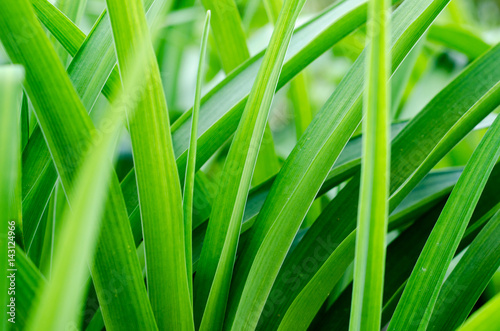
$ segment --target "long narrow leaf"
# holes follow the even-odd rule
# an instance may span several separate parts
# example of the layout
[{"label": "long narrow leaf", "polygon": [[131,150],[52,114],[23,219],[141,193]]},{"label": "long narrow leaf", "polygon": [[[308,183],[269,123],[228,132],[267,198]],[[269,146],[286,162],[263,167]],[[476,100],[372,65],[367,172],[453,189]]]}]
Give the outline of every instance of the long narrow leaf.
[{"label": "long narrow leaf", "polygon": [[498,294],[492,299],[484,306],[470,317],[464,325],[457,330],[459,331],[486,331],[495,330],[500,327],[500,316],[498,312],[500,308],[500,294]]},{"label": "long narrow leaf", "polygon": [[[361,120],[361,95],[363,88],[363,66],[366,55],[361,55],[349,72],[317,115],[288,158],[274,183],[269,196],[254,226],[241,257],[236,265],[229,306],[232,310],[228,313],[231,320],[236,315],[236,309],[247,313],[252,312],[253,318],[258,319],[282,264],[303,219],[333,164]],[[393,67],[397,67],[402,60],[439,12],[443,9],[447,1],[422,1],[414,2],[410,0],[404,2],[397,10],[394,15],[392,35]]]},{"label": "long narrow leaf", "polygon": [[[229,73],[242,64],[250,58],[250,53],[247,46],[246,39],[241,20],[236,4],[234,0],[203,0],[202,2],[205,8],[212,11],[214,16],[211,24],[213,29],[213,34],[225,73]],[[272,132],[267,124],[259,151],[257,162],[252,179],[252,185],[259,184],[277,173],[279,169],[278,159],[275,150]]]},{"label": "long narrow leaf", "polygon": [[[492,71],[492,64],[497,62],[500,47],[495,47],[465,70],[430,102],[398,135],[393,141],[391,149],[391,187],[390,210],[394,210],[415,186],[437,163],[447,153],[475,126],[495,108],[500,100],[500,84],[498,84],[498,71]],[[351,197],[359,191],[358,183],[351,181],[339,194],[327,209],[338,211],[334,216],[337,222],[331,222],[331,218],[322,218],[316,221],[284,263],[274,290],[300,291],[319,268],[323,261],[307,272],[301,272],[301,280],[298,285],[291,288],[287,285],[288,276],[296,266],[301,265],[308,259],[313,258],[318,250],[326,250],[330,255],[337,246],[355,227],[357,200]],[[284,313],[283,307],[290,303],[288,299],[273,304],[275,308],[272,317]],[[430,123],[440,123],[440,126],[434,126]],[[475,91],[469,95],[465,91]],[[266,325],[275,324],[269,321]],[[321,245],[326,242],[330,245]]]},{"label": "long narrow leaf", "polygon": [[381,324],[382,299],[385,259],[386,234],[388,219],[388,204],[390,169],[389,117],[390,111],[388,84],[390,66],[389,31],[390,9],[388,0],[371,0],[369,6],[369,14],[368,31],[369,39],[364,100],[365,115],[363,141],[363,158],[361,170],[361,183],[358,210],[358,223],[356,235],[356,249],[354,265],[353,297],[350,324],[350,330],[380,330]]},{"label": "long narrow leaf", "polygon": [[[428,212],[421,216],[395,240],[389,245],[388,249],[384,287],[384,313],[382,325],[386,324],[390,318],[395,308],[393,303],[400,299],[401,290],[410,274],[426,241],[444,206],[450,189],[441,201]],[[475,235],[471,230],[482,223],[483,218],[491,212],[499,201],[500,197],[491,198],[496,191],[500,182],[500,167],[498,163],[489,179],[478,205],[466,235],[462,240],[459,251],[467,246]],[[349,323],[349,314],[351,303],[352,286],[347,288],[344,292],[324,314],[320,314],[314,324],[322,330],[341,329],[347,330]],[[328,276],[331,271],[325,270],[321,274],[317,273],[314,278],[318,278],[321,282],[309,282],[296,300],[307,295],[306,289],[311,291],[314,296],[332,280]],[[462,171],[455,173],[455,182]],[[329,293],[328,289],[325,293]]]},{"label": "long narrow leaf", "polygon": [[483,189],[494,165],[500,156],[500,118],[497,118],[471,157],[462,175],[452,193],[417,262],[389,326],[389,330],[400,330],[403,325],[426,330],[448,267],[462,237]]},{"label": "long narrow leaf", "polygon": [[218,195],[215,200],[195,281],[198,285],[195,294],[195,307],[205,307],[201,325],[202,329],[220,328],[222,324],[229,287],[229,282],[232,272],[245,204],[258,152],[283,63],[286,51],[288,47],[296,20],[306,0],[288,0],[284,6],[250,95],[225,163]]},{"label": "long narrow leaf", "polygon": [[[80,47],[76,52],[70,47],[69,54],[74,57],[67,70],[72,83],[87,111],[91,110],[101,92],[107,97],[111,98],[113,91],[119,91],[121,83],[116,65],[116,57],[113,45],[111,28],[107,12],[105,10],[97,20],[91,32],[81,43]],[[57,175],[39,127],[36,127],[26,149],[23,154],[23,213],[26,225],[26,236],[29,248],[35,230],[40,222],[41,213],[44,209],[38,206],[46,204]],[[39,8],[38,17],[53,31],[60,31],[65,32],[65,36],[80,36],[80,30],[70,22],[56,9],[45,0],[33,0],[35,9]],[[151,22],[158,13],[166,0],[158,1],[146,0],[144,6],[150,9],[147,16]],[[51,20],[44,19],[49,13]],[[68,37],[66,44],[71,43]]]},{"label": "long narrow leaf", "polygon": [[93,254],[98,236],[97,236],[109,182],[113,169],[108,159],[113,152],[116,138],[124,118],[124,113],[119,111],[110,111],[106,131],[99,129],[103,134],[100,142],[94,141],[83,165],[77,176],[74,189],[70,192],[72,205],[65,210],[61,239],[56,248],[57,254],[54,259],[54,268],[50,281],[39,294],[39,298],[26,330],[55,330],[71,328],[76,328],[80,323],[78,316],[81,300],[84,293],[83,283],[88,276],[88,260]]},{"label": "long narrow leaf", "polygon": [[[60,11],[73,22],[77,25],[79,24],[83,16],[85,8],[87,4],[87,0],[59,0],[55,3]],[[57,38],[53,37],[50,39],[53,40],[54,46],[56,51],[64,65],[66,65],[69,59],[68,55],[66,51],[62,45],[58,44]]]},{"label": "long narrow leaf", "polygon": [[[91,135],[95,129],[47,37],[41,27],[33,11],[32,5],[25,0],[20,1],[2,0],[0,4],[3,13],[0,17],[0,37],[7,52],[13,62],[23,64],[26,70],[26,82],[25,87],[32,102],[45,139],[67,196],[73,189],[77,169],[88,145],[92,140]],[[112,174],[102,230],[97,246],[95,262],[92,266],[92,277],[98,293],[102,298],[101,305],[108,329],[118,328],[122,325],[139,328],[146,326],[154,328],[154,319],[144,285],[141,279],[137,257],[134,252],[129,250],[133,243],[125,206],[116,175]],[[118,275],[131,275],[119,286],[111,286]],[[104,300],[104,295],[111,293],[120,296],[120,300]]]},{"label": "long narrow leaf", "polygon": [[[0,261],[2,268],[0,283],[0,303],[8,307],[6,312],[0,319],[0,329],[6,329],[8,318],[11,323],[15,323],[15,302],[12,303],[13,296],[10,283],[15,282],[15,274],[16,264],[15,260],[16,250],[16,225],[20,225],[20,220],[15,209],[14,202],[15,187],[20,173],[21,124],[20,122],[22,90],[22,84],[25,72],[21,66],[0,66],[0,160],[0,212],[0,247],[3,253]],[[14,303],[13,314],[11,308]]]},{"label": "long narrow leaf", "polygon": [[[110,17],[120,72],[124,81],[129,79],[136,63],[132,62],[143,48],[147,49],[143,64],[145,77],[140,93],[136,111],[127,115],[132,143],[132,149],[136,174],[140,208],[143,227],[146,257],[148,293],[159,329],[176,329],[189,330],[193,328],[192,310],[187,277],[181,188],[172,145],[167,106],[161,82],[160,74],[147,24],[142,2],[138,0],[129,0],[124,3],[118,0],[107,0],[107,6]],[[125,92],[131,88],[124,83]]]},{"label": "long narrow leaf", "polygon": [[208,40],[209,26],[212,12],[208,11],[205,22],[200,49],[200,55],[197,74],[196,86],[194,102],[192,126],[191,130],[190,145],[188,152],[188,160],[186,170],[183,198],[184,226],[184,230],[187,274],[190,293],[192,299],[193,292],[192,283],[192,239],[193,217],[193,203],[195,179],[196,157],[196,142],[198,130],[199,113],[201,96],[201,92],[202,78]]},{"label": "long narrow leaf", "polygon": [[446,280],[439,294],[438,299],[429,324],[429,330],[453,330],[459,327],[467,317],[494,274],[500,266],[500,212],[497,212],[488,223],[481,231],[466,252],[453,271]]}]

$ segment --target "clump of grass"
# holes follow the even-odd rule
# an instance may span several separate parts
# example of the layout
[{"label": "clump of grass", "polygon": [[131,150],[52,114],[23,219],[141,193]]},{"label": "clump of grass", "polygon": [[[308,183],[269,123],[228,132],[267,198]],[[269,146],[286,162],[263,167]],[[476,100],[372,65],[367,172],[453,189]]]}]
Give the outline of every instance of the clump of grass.
[{"label": "clump of grass", "polygon": [[[500,45],[491,45],[471,26],[480,24],[459,1],[439,0],[342,0],[319,11],[302,0],[233,1],[105,0],[105,9],[98,17],[86,1],[0,0],[0,40],[5,50],[0,57],[0,124],[2,247],[3,278],[0,299],[6,308],[0,320],[2,330],[333,330],[492,330],[500,328],[496,278],[500,264],[500,165],[500,120],[495,113],[500,103]],[[260,42],[262,51],[255,53],[255,41]],[[434,94],[424,87],[438,85]],[[261,32],[271,28],[270,40]]]}]

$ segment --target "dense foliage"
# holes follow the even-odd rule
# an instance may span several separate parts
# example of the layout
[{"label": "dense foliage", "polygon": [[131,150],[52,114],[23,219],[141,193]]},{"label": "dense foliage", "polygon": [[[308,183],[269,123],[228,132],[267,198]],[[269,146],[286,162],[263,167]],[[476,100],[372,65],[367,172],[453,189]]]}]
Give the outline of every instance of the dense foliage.
[{"label": "dense foliage", "polygon": [[500,116],[500,2],[493,0],[107,0],[0,0],[0,134],[1,300],[0,330],[419,330],[500,330]]}]

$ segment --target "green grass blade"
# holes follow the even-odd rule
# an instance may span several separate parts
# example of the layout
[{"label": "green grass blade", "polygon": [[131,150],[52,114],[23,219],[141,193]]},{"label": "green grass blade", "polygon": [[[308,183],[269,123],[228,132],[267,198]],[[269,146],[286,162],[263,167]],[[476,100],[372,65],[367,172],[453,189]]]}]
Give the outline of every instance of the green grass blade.
[{"label": "green grass blade", "polygon": [[303,71],[293,79],[290,84],[289,94],[293,105],[296,134],[297,139],[299,139],[305,131],[311,122],[314,116],[309,95],[307,88],[308,86],[305,73]]},{"label": "green grass blade", "polygon": [[[95,129],[57,56],[34,14],[31,4],[24,0],[20,1],[2,0],[0,3],[5,12],[0,17],[0,37],[13,63],[22,63],[26,69],[26,82],[25,87],[31,100],[58,173],[67,196],[72,191],[77,169],[83,155],[92,140],[91,136]],[[113,329],[125,325],[129,327],[154,326],[154,320],[144,284],[141,278],[137,257],[134,252],[129,250],[133,243],[125,206],[116,175],[112,174],[103,225],[96,252],[95,262],[92,266],[92,275],[98,294],[102,298],[101,305],[108,328]],[[110,286],[116,278],[118,274],[131,276],[119,286]],[[104,300],[104,295],[109,295],[110,291],[114,295],[120,294],[121,300]]]},{"label": "green grass blade", "polygon": [[[200,132],[198,160],[197,165],[201,166],[234,132],[264,53],[261,52],[232,74],[203,98],[200,111]],[[292,78],[315,59],[328,50],[338,41],[358,27],[366,21],[366,0],[349,0],[331,6],[295,31],[278,85],[278,89],[282,87]],[[33,0],[38,17],[68,50],[69,54],[75,54],[84,41],[86,36],[70,21],[65,16],[46,0]],[[185,169],[188,144],[190,132],[191,109],[177,121],[172,127],[173,140],[175,152],[178,157],[179,169]],[[104,94],[109,88],[105,85]],[[111,74],[110,79],[118,76]],[[146,0],[145,7],[150,0]]]},{"label": "green grass blade", "polygon": [[187,274],[190,293],[192,301],[193,292],[192,283],[192,240],[193,218],[193,203],[195,180],[196,156],[196,150],[198,130],[199,112],[201,100],[202,74],[203,76],[206,53],[211,15],[211,11],[207,11],[200,49],[200,55],[197,74],[196,86],[194,102],[192,126],[191,130],[190,145],[188,152],[188,160],[186,170],[183,198],[184,226],[184,231],[186,251],[186,258]]},{"label": "green grass blade", "polygon": [[[202,166],[231,136],[235,131],[261,63],[264,52],[261,52],[237,69],[203,98],[200,110],[200,129],[199,146],[197,156],[197,165]],[[277,89],[280,89],[298,73],[332,46],[366,21],[366,0],[349,0],[331,6],[295,31],[292,37],[278,85]],[[181,116],[172,126],[174,146],[178,160],[179,167],[184,170],[186,159],[186,152],[189,139],[190,129],[191,110]]]},{"label": "green grass blade", "polygon": [[29,115],[30,111],[29,106],[29,102],[26,93],[23,93],[22,109],[21,118],[21,131],[22,147],[21,151],[23,151],[29,139],[30,134],[29,121],[30,123]]},{"label": "green grass blade", "polygon": [[[21,175],[20,170],[21,152],[21,126],[20,119],[21,111],[22,85],[24,77],[24,69],[20,66],[0,66],[0,160],[0,204],[1,216],[0,223],[2,228],[0,230],[1,248],[4,253],[0,260],[2,267],[0,286],[1,291],[0,300],[4,307],[11,304],[13,296],[8,294],[11,282],[16,280],[8,277],[12,269],[16,269],[15,255],[16,241],[21,238],[16,238],[16,227],[20,222],[15,204],[15,192],[18,179]],[[0,319],[0,329],[7,329],[7,319],[14,317],[13,321],[15,322],[15,309],[14,316],[9,315],[10,307]]]},{"label": "green grass blade", "polygon": [[[432,223],[426,226],[425,233],[418,237],[416,245],[409,250],[404,250],[404,247],[396,248],[398,253],[391,261],[387,260],[387,266],[392,262],[391,270],[389,270],[387,279],[389,285],[384,292],[384,301],[383,324],[386,325],[389,321],[401,296],[406,281],[410,275],[421,251],[429,235],[441,212],[442,208],[431,216],[434,219]],[[484,224],[491,216],[491,214],[497,211],[500,198],[495,195],[500,183],[500,166],[497,164],[489,178],[486,186],[475,210],[468,228],[460,244],[457,254],[467,247],[477,234],[477,229],[481,229]],[[410,232],[405,238],[401,238],[402,241],[409,241],[409,236],[415,235]],[[399,259],[406,262],[393,263]],[[391,274],[399,275],[396,277],[390,277]],[[405,252],[409,252],[408,256]]]},{"label": "green grass blade", "polygon": [[[76,52],[69,54],[74,57],[67,70],[73,85],[87,111],[91,110],[101,92],[107,97],[111,98],[113,91],[119,91],[121,84],[119,74],[116,66],[116,57],[113,45],[112,34],[108,15],[105,10],[97,20],[92,30]],[[40,128],[36,127],[27,147],[23,154],[23,211],[26,227],[27,246],[30,247],[34,232],[40,222],[41,212],[45,209],[40,207],[46,204],[57,175],[51,160],[50,154],[45,144]],[[58,10],[50,5],[45,6],[46,10],[38,12],[38,17],[42,19],[56,36],[61,34],[54,32],[61,30],[67,35],[73,35],[80,36],[80,30],[70,22],[66,25],[63,23],[68,21]],[[151,5],[152,0],[147,0],[144,5],[149,8],[148,15],[150,22],[163,5],[163,1],[156,1]],[[45,12],[51,13],[53,17],[59,18],[51,20],[47,23],[43,19]],[[47,2],[44,0],[35,0],[40,1]]]},{"label": "green grass blade", "polygon": [[[77,25],[79,24],[83,16],[85,8],[87,5],[87,0],[59,0],[54,3],[62,13],[64,13],[67,18]],[[64,65],[68,65],[67,64],[69,58],[67,53],[63,46],[58,43],[56,38],[53,35],[51,39],[53,41],[56,51]]]},{"label": "green grass blade", "polygon": [[459,328],[458,331],[488,331],[498,329],[500,326],[500,315],[497,313],[500,309],[500,294],[497,295],[471,316],[462,327]]},{"label": "green grass blade", "polygon": [[[361,96],[363,89],[363,71],[365,55],[361,55],[317,115],[288,158],[274,183],[269,196],[254,226],[241,257],[236,265],[230,304],[230,317],[238,306],[247,311],[260,312],[267,298],[284,259],[305,215],[318,192],[330,169],[361,120]],[[393,48],[393,67],[397,67],[436,16],[448,1],[428,1],[415,3],[411,0],[403,3],[394,14],[394,28],[392,32]]]},{"label": "green grass blade", "polygon": [[[142,2],[138,0],[131,0],[124,3],[118,0],[107,0],[107,6],[110,17],[120,72],[124,80],[129,79],[135,65],[134,60],[142,48],[146,49],[144,66],[145,78],[135,113],[127,115],[128,120],[139,195],[139,202],[143,227],[147,266],[148,293],[159,329],[179,329],[188,330],[193,329],[192,310],[187,277],[181,188],[173,151],[167,107],[158,66],[150,37]],[[126,92],[130,87],[124,84]],[[132,80],[130,84],[138,84]]]},{"label": "green grass blade", "polygon": [[85,34],[69,19],[49,1],[45,0],[31,0],[32,3],[37,16],[40,20],[48,29],[52,34],[68,52],[71,55],[76,54],[85,39]]},{"label": "green grass blade", "polygon": [[[234,0],[203,0],[202,2],[205,8],[213,12],[213,18],[211,24],[215,41],[224,71],[229,73],[246,61],[251,57],[246,42],[246,38],[239,13]],[[279,164],[270,127],[267,124],[264,134],[258,156],[252,180],[252,185],[257,185],[277,173],[279,169]]]},{"label": "green grass blade", "polygon": [[400,112],[402,108],[401,104],[406,92],[410,87],[408,86],[418,59],[422,52],[423,47],[425,43],[425,39],[421,39],[417,44],[410,52],[395,72],[391,79],[391,112],[393,120],[398,120],[400,116]]},{"label": "green grass blade", "polygon": [[[391,297],[394,291],[397,291],[406,280],[418,256],[418,254],[440,213],[444,204],[443,200],[429,211],[420,217],[407,229],[387,247],[387,259],[384,283],[384,304],[387,304],[387,297]],[[326,316],[320,319],[324,327],[343,329],[347,329],[349,325],[349,321],[350,309],[352,305],[351,301],[352,285],[351,283],[325,314]],[[403,259],[400,255],[405,254]]]},{"label": "green grass blade", "polygon": [[270,178],[278,173],[280,166],[277,154],[276,154],[274,142],[271,129],[268,123],[265,128],[260,148],[258,154],[253,176],[251,183],[253,187],[261,183]]},{"label": "green grass blade", "polygon": [[[312,120],[313,116],[312,108],[310,104],[310,100],[307,89],[306,77],[304,72],[300,72],[290,83],[289,93],[293,106],[297,140],[301,137]],[[284,1],[279,0],[264,0],[264,4],[268,17],[273,24],[275,24]]]},{"label": "green grass blade", "polygon": [[56,183],[50,199],[46,208],[47,218],[45,222],[45,231],[42,231],[41,227],[43,227],[43,221],[39,224],[38,235],[43,236],[43,245],[41,249],[39,268],[43,275],[48,279],[50,279],[52,274],[54,258],[54,248],[58,247],[61,236],[61,231],[63,223],[62,217],[64,214],[64,210],[68,208],[68,204],[64,192],[62,185],[60,183]]},{"label": "green grass blade", "polygon": [[[385,278],[384,283],[384,311],[382,325],[387,324],[395,308],[394,302],[398,301],[401,295],[401,288],[409,277],[428,236],[437,220],[454,185],[462,172],[462,170],[455,170],[451,175],[450,181],[451,185],[444,195],[438,198],[439,203],[427,212],[418,217],[416,221],[392,242],[388,247]],[[490,177],[477,207],[470,225],[460,245],[460,251],[467,246],[475,235],[471,230],[484,222],[483,218],[488,216],[500,199],[500,197],[492,198],[497,190],[500,180],[500,166],[497,164]],[[351,303],[352,286],[349,286],[327,311],[316,319],[314,326],[318,326],[321,330],[342,329],[348,329]],[[316,283],[310,282],[297,298],[306,295],[305,290],[309,289],[314,295],[324,287],[323,283]],[[446,183],[447,171],[436,177],[437,181],[444,176]],[[430,192],[436,192],[440,189],[430,187]],[[407,198],[415,194],[420,190],[415,189]],[[327,290],[324,293],[325,297],[331,291]],[[391,219],[399,213],[393,212]],[[326,283],[333,283],[329,278]],[[324,270],[327,274],[332,271]],[[417,204],[416,208],[423,208]],[[314,278],[319,278],[317,273]]]},{"label": "green grass blade", "polygon": [[16,262],[18,271],[16,277],[16,320],[15,327],[19,330],[25,330],[27,321],[30,316],[36,296],[40,288],[45,285],[45,279],[37,268],[33,263],[19,247],[16,247]]},{"label": "green grass blade", "polygon": [[481,231],[466,252],[455,268],[445,281],[438,297],[428,328],[430,330],[453,330],[459,327],[465,320],[472,310],[474,305],[481,295],[493,276],[500,266],[500,212],[497,212],[488,223]]},{"label": "green grass blade", "polygon": [[361,181],[356,238],[356,250],[354,264],[353,297],[349,330],[380,330],[381,324],[382,298],[385,263],[386,235],[388,219],[388,204],[390,169],[389,117],[390,109],[388,83],[390,75],[390,51],[389,47],[390,11],[389,0],[371,0],[369,4],[368,41],[369,45],[366,66],[366,77],[364,97],[364,109],[363,154],[361,170]]},{"label": "green grass blade", "polygon": [[195,280],[195,311],[204,311],[200,328],[205,329],[221,328],[222,324],[229,287],[229,282],[232,272],[244,208],[257,156],[284,59],[291,37],[295,22],[305,1],[301,0],[288,0],[284,6],[252,90],[225,163],[218,194],[214,202],[213,209]]},{"label": "green grass blade", "polygon": [[88,260],[93,254],[97,240],[101,216],[105,205],[107,188],[113,169],[108,160],[109,156],[113,153],[119,130],[124,119],[123,113],[115,110],[108,115],[108,125],[100,142],[95,141],[89,152],[76,179],[75,187],[69,194],[72,202],[71,207],[66,209],[63,218],[63,227],[60,240],[56,248],[53,271],[50,280],[46,286],[39,294],[38,300],[27,326],[26,330],[57,330],[77,327],[80,323],[78,315],[85,287],[81,286],[88,277]]},{"label": "green grass blade", "polygon": [[389,326],[389,330],[400,330],[403,325],[410,326],[424,331],[427,327],[448,267],[455,252],[483,189],[496,161],[500,155],[500,117],[492,125],[471,157],[462,175],[452,193],[426,244],[408,282]]},{"label": "green grass blade", "polygon": [[[353,261],[355,249],[355,233],[351,232],[330,256],[324,254],[325,248],[316,250],[315,260],[320,262],[324,261],[321,267],[296,297],[289,297],[294,299],[283,318],[279,328],[286,329],[294,325],[307,328],[319,311],[326,298],[330,295],[335,285],[339,280],[345,270]],[[461,173],[461,169],[449,171],[442,171],[429,174],[405,200],[403,204],[390,215],[391,228],[403,227],[415,218],[419,217],[448,195]],[[349,300],[346,306],[343,306],[341,312],[347,312],[343,328],[347,329],[349,323],[348,318],[351,301]],[[295,279],[288,274],[287,284],[290,289],[296,288],[301,279]],[[322,214],[321,218],[330,220],[338,215],[338,210],[334,209]],[[308,273],[310,262],[306,265],[296,266],[295,272],[303,275]],[[328,241],[320,240],[322,246],[330,244],[334,238],[328,237]],[[271,316],[279,320],[274,314],[280,314],[281,309],[277,311]],[[260,323],[266,323],[263,318]],[[352,179],[359,181],[359,177]],[[349,291],[349,299],[352,291]]]},{"label": "green grass blade", "polygon": [[53,190],[55,182],[57,178],[57,173],[52,161],[41,131],[38,127],[33,133],[23,153],[22,186],[22,204],[24,225],[25,243],[25,249],[29,255],[31,248],[38,227],[41,221],[42,215],[47,206],[50,195]]},{"label": "green grass blade", "polygon": [[326,298],[329,291],[322,290],[320,287],[330,287],[329,278],[340,279],[346,268],[351,264],[354,257],[354,248],[356,237],[356,233],[352,232],[338,247],[333,254],[328,257],[322,267],[330,271],[326,273],[318,272],[303,290],[304,295],[299,295],[287,311],[280,324],[278,330],[307,329],[313,317],[321,307]]},{"label": "green grass blade", "polygon": [[[288,91],[290,99],[293,105],[294,117],[296,128],[296,135],[298,140],[313,118],[313,114],[305,77],[305,73],[301,72],[290,82],[289,91]],[[283,0],[265,0],[264,4],[269,19],[274,25],[276,22],[283,4]],[[268,169],[272,163],[273,160],[269,158],[259,157],[257,164],[257,169]],[[265,174],[261,175],[257,170],[252,181],[253,185],[258,184],[263,179],[267,179]],[[266,129],[264,136],[264,140],[272,133]],[[319,213],[319,206],[315,206],[311,209]],[[277,169],[272,171],[279,171],[279,164],[271,166]]]},{"label": "green grass blade", "polygon": [[[391,149],[391,186],[390,211],[394,210],[422,178],[471,130],[497,106],[500,99],[500,88],[498,84],[499,71],[492,72],[492,64],[496,62],[500,51],[500,47],[496,47],[472,64],[430,102],[401,132],[393,141]],[[339,243],[355,228],[357,200],[352,198],[359,190],[358,184],[352,181],[339,193],[338,202],[331,202],[331,208],[338,208],[336,218],[342,222],[331,222],[331,218],[326,218],[316,221],[284,263],[282,267],[273,291],[300,291],[319,268],[322,261],[314,268],[303,274],[298,286],[290,288],[286,283],[287,275],[298,265],[302,265],[307,259],[314,258],[316,251],[326,249],[330,255]],[[279,303],[273,303],[274,311],[273,315],[267,317],[265,325],[271,325],[278,314],[283,314],[286,306],[291,301],[283,300]],[[437,127],[429,123],[442,123]],[[324,242],[333,244],[325,246]]]},{"label": "green grass blade", "polygon": [[[101,90],[106,97],[111,98],[113,91],[119,90],[121,84],[118,70],[115,66],[116,62],[108,13],[105,9],[97,20],[88,37],[60,11],[46,0],[31,0],[38,18],[74,59],[68,68],[72,81],[86,108],[90,110]],[[147,12],[148,23],[152,24],[159,14],[163,13],[162,7],[168,5],[168,0],[159,1],[145,0],[144,7]]]}]

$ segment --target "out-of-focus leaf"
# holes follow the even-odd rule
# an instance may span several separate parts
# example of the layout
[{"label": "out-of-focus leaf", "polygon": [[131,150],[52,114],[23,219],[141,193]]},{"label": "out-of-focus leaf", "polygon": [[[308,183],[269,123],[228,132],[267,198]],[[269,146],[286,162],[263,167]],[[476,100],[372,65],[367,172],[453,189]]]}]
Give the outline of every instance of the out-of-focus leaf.
[{"label": "out-of-focus leaf", "polygon": [[[92,135],[97,133],[65,71],[34,13],[32,5],[26,0],[17,1],[3,0],[0,3],[3,13],[0,17],[0,38],[11,60],[24,66],[26,71],[26,79],[25,88],[32,103],[56,168],[67,196],[73,190],[76,178],[76,173],[82,157],[93,140]],[[125,206],[117,178],[113,172],[111,178],[104,219],[97,246],[95,262],[92,266],[92,277],[98,293],[102,297],[101,305],[107,325],[111,329],[120,325],[140,328],[146,326],[154,326],[154,320],[144,284],[141,278],[137,258],[134,251],[129,250],[133,243]],[[120,290],[120,300],[104,300],[103,295],[111,292],[115,295]],[[119,288],[109,285],[124,275],[128,275],[127,281],[121,282]],[[111,314],[114,319],[108,319]]]},{"label": "out-of-focus leaf", "polygon": [[498,294],[485,305],[471,316],[462,327],[459,328],[458,331],[489,331],[498,329],[500,326],[500,314],[497,313],[500,309],[500,294]]},{"label": "out-of-focus leaf", "polygon": [[[20,66],[0,66],[0,160],[0,212],[0,248],[3,252],[0,262],[2,270],[0,274],[0,302],[4,307],[11,304],[11,298],[15,298],[12,294],[8,294],[11,281],[15,283],[16,227],[21,225],[20,208],[16,207],[21,197],[16,197],[18,180],[21,175],[20,167],[21,163],[21,126],[20,119],[21,111],[22,85],[24,77],[24,69]],[[0,329],[6,329],[7,319],[15,316],[15,305],[13,315],[8,314],[12,311],[9,306],[0,319]],[[14,278],[8,276],[14,270]]]}]

